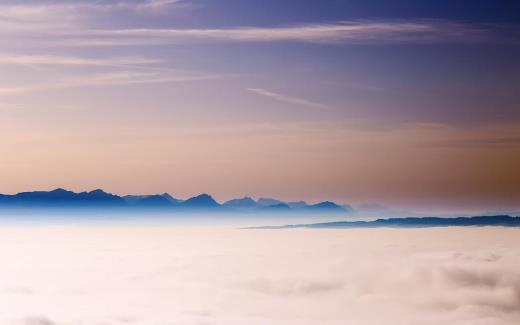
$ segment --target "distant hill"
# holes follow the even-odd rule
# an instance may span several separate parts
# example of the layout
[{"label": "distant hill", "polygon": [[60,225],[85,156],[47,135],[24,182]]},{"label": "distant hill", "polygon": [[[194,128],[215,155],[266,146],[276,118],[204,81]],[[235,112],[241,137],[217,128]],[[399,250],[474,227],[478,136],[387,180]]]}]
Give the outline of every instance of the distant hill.
[{"label": "distant hill", "polygon": [[126,195],[122,197],[127,203],[132,205],[135,204],[141,200],[150,196],[151,195]]},{"label": "distant hill", "polygon": [[153,207],[160,208],[171,207],[179,205],[182,201],[174,198],[167,193],[157,195],[127,195],[122,198],[130,205],[138,207],[147,207],[151,208]]},{"label": "distant hill", "polygon": [[178,203],[173,202],[167,198],[161,195],[151,195],[143,198],[134,203],[136,206],[143,207],[169,207],[176,206]]},{"label": "distant hill", "polygon": [[220,203],[219,205],[210,195],[206,194],[202,194],[195,197],[193,197],[181,203],[180,206],[184,208],[205,208],[203,209],[211,208],[215,208],[220,207]]},{"label": "distant hill", "polygon": [[247,209],[253,209],[259,207],[258,203],[251,198],[249,197],[243,197],[245,198],[237,199],[233,199],[228,201],[223,204],[223,206],[230,208]]},{"label": "distant hill", "polygon": [[268,206],[263,206],[262,208],[263,210],[280,211],[287,211],[291,210],[291,209],[288,204],[281,202],[276,204]]},{"label": "distant hill", "polygon": [[264,207],[276,205],[284,202],[281,201],[276,199],[268,198],[259,198],[257,201],[258,205]]},{"label": "distant hill", "polygon": [[8,208],[12,209],[21,208],[50,208],[54,209],[61,208],[121,208],[134,209],[138,208],[175,210],[200,209],[210,210],[217,209],[228,212],[255,212],[262,213],[267,212],[286,213],[305,213],[328,214],[348,211],[345,208],[333,202],[328,201],[310,205],[303,201],[289,202],[268,198],[261,198],[257,201],[250,197],[246,197],[230,200],[221,205],[210,194],[202,194],[188,199],[184,201],[176,198],[167,193],[150,195],[134,195],[118,196],[99,189],[88,192],[75,192],[59,188],[51,191],[44,191],[24,192],[12,195],[0,195],[0,208]]},{"label": "distant hill", "polygon": [[315,212],[327,211],[328,212],[346,212],[346,210],[341,206],[335,203],[328,201],[324,201],[326,202],[323,202],[305,207],[305,210]]},{"label": "distant hill", "polygon": [[329,228],[333,229],[340,228],[369,228],[390,227],[411,228],[461,226],[493,226],[516,227],[520,227],[520,217],[514,217],[507,215],[498,215],[494,216],[485,216],[463,217],[450,218],[438,217],[408,218],[401,218],[379,219],[372,221],[344,221],[323,223],[307,224],[266,227],[253,227],[256,229],[272,229],[295,228]]},{"label": "distant hill", "polygon": [[183,200],[172,197],[169,193],[162,193],[164,194],[160,195],[167,199],[171,202],[175,204],[178,204],[183,202]]}]

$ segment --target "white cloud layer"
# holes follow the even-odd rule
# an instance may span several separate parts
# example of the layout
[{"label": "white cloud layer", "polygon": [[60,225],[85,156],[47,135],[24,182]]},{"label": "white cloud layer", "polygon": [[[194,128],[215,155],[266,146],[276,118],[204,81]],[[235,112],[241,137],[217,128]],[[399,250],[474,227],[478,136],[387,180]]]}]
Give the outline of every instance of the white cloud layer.
[{"label": "white cloud layer", "polygon": [[203,227],[138,227],[84,226],[80,227],[3,227],[0,232],[0,304],[3,308],[0,317],[0,324],[39,325],[106,324],[226,324],[295,324],[432,325],[436,324],[459,325],[476,324],[511,325],[520,323],[520,265],[517,257],[520,250],[519,229],[491,228],[386,229],[338,230],[245,230]]}]

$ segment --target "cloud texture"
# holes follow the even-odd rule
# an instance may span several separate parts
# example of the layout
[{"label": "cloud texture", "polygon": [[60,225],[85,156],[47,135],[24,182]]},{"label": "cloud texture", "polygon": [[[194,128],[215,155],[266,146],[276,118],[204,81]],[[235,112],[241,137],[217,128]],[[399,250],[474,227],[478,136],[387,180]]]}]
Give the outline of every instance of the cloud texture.
[{"label": "cloud texture", "polygon": [[483,324],[504,325],[520,323],[519,238],[517,229],[498,229],[492,228],[321,230],[239,230],[224,228],[134,227],[79,227],[1,228],[0,233],[0,305],[4,307],[0,317],[0,324],[43,325],[96,324],[338,324],[425,324]]}]

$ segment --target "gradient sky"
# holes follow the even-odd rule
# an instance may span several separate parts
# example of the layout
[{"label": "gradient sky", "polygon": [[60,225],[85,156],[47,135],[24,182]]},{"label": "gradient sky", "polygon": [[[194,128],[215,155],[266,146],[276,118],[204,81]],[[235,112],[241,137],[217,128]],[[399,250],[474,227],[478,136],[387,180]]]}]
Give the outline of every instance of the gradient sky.
[{"label": "gradient sky", "polygon": [[328,199],[351,204],[374,203],[426,211],[479,211],[520,208],[520,34],[517,1],[503,1],[239,0],[126,0],[112,1],[6,0],[0,2],[0,193],[61,187],[77,190],[100,188],[120,194],[168,192],[182,198],[208,191],[220,200],[247,195],[316,201]]}]

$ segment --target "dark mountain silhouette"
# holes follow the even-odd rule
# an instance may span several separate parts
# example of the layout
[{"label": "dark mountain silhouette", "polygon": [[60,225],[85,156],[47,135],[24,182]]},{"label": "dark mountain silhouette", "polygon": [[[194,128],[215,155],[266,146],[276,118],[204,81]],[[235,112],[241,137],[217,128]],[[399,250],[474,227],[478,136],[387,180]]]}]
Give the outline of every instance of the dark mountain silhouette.
[{"label": "dark mountain silhouette", "polygon": [[142,207],[159,207],[157,208],[171,207],[179,205],[182,201],[174,198],[167,193],[159,195],[127,195],[122,198],[129,204],[133,206]]},{"label": "dark mountain silhouette", "polygon": [[313,205],[308,205],[303,201],[286,203],[276,199],[262,198],[257,202],[249,197],[231,200],[221,205],[208,194],[202,194],[183,201],[175,198],[167,193],[154,195],[127,195],[123,197],[108,193],[99,189],[88,192],[77,193],[60,188],[50,191],[44,191],[24,192],[12,195],[0,195],[0,208],[73,208],[101,208],[114,207],[131,209],[136,208],[179,209],[216,209],[223,208],[219,211],[256,212],[276,211],[278,213],[312,212],[322,214],[344,212],[344,208],[332,202],[324,202]]},{"label": "dark mountain silhouette", "polygon": [[178,204],[184,201],[173,197],[168,193],[164,193],[160,196],[162,196],[167,199],[171,202],[175,204]]},{"label": "dark mountain silhouette", "polygon": [[282,201],[270,198],[261,198],[257,200],[258,205],[264,207],[266,207],[276,205],[285,202],[282,202]]},{"label": "dark mountain silhouette", "polygon": [[258,205],[256,201],[249,197],[243,197],[245,198],[237,199],[233,199],[228,201],[223,204],[223,206],[230,208],[249,209],[253,209],[258,207]]},{"label": "dark mountain silhouette", "polygon": [[267,229],[296,228],[368,228],[391,227],[408,227],[412,228],[433,227],[464,226],[493,226],[516,227],[520,227],[520,217],[514,217],[507,215],[497,215],[495,216],[484,216],[464,217],[446,218],[442,217],[402,218],[378,219],[374,221],[345,221],[322,223],[310,224],[292,225],[268,227],[254,227],[252,228]]},{"label": "dark mountain silhouette", "polygon": [[127,195],[123,196],[123,198],[126,202],[132,205],[145,198],[149,197],[151,195]]},{"label": "dark mountain silhouette", "polygon": [[273,204],[275,205],[266,206],[262,207],[262,210],[270,210],[275,211],[273,210],[280,211],[287,211],[291,210],[291,209],[288,204],[281,202],[283,203]]},{"label": "dark mountain silhouette", "polygon": [[307,206],[305,209],[309,211],[326,211],[333,212],[331,211],[338,212],[346,212],[346,210],[342,207],[334,203],[329,201],[325,201],[317,204]]},{"label": "dark mountain silhouette", "polygon": [[151,195],[143,198],[139,200],[135,203],[136,206],[143,207],[172,207],[176,205],[178,205],[171,201],[167,198],[161,195]]},{"label": "dark mountain silhouette", "polygon": [[206,194],[202,194],[195,197],[193,197],[181,203],[181,207],[186,208],[202,208],[206,209],[211,208],[216,208],[220,207],[220,203],[219,205],[210,195]]},{"label": "dark mountain silhouette", "polygon": [[42,191],[28,192],[24,192],[13,195],[2,195],[0,198],[0,205],[16,206],[20,205],[29,206],[40,206],[44,207],[65,206],[125,206],[126,202],[119,196],[107,193],[100,189],[89,192],[85,192],[77,193],[59,188],[48,192]]}]

